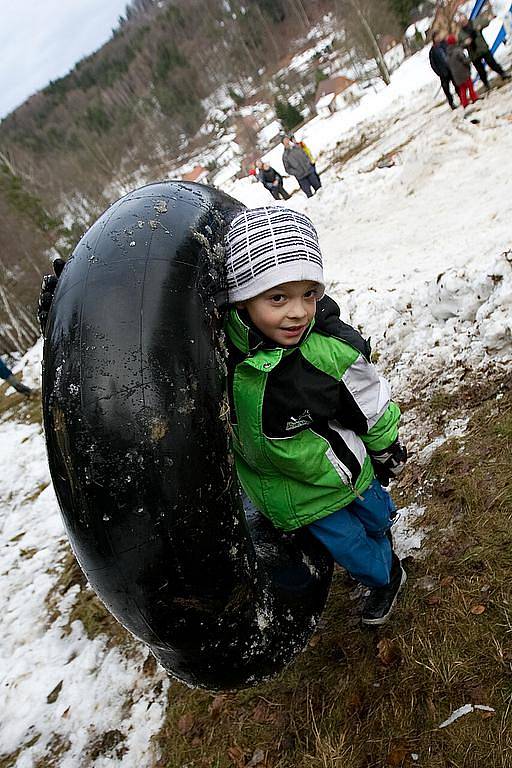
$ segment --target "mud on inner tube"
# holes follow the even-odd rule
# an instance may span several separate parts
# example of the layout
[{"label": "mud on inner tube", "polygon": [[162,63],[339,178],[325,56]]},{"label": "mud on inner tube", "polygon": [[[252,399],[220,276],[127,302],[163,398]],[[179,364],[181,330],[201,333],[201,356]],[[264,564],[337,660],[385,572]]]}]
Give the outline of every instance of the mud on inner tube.
[{"label": "mud on inner tube", "polygon": [[60,278],[47,325],[43,365],[43,413],[50,470],[71,545],[90,584],[115,618],[148,646],[167,672],[188,684],[218,691],[252,685],[280,671],[306,645],[324,606],[332,574],[332,560],[310,535],[279,533],[256,511],[244,513],[230,445],[229,416],[225,392],[225,355],[221,308],[226,299],[221,240],[226,223],[244,207],[237,200],[204,185],[172,181],[152,184],[132,192],[111,206],[82,238]]}]

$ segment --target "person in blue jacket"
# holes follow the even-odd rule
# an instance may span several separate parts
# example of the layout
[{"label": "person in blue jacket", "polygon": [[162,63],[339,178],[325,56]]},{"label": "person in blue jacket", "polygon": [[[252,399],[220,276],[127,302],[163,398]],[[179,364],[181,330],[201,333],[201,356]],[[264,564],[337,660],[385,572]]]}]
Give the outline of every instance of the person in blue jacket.
[{"label": "person in blue jacket", "polygon": [[32,390],[27,386],[23,384],[17,380],[12,372],[0,357],[0,378],[3,379],[18,392],[28,397],[32,394]]},{"label": "person in blue jacket", "polygon": [[455,92],[458,92],[450,70],[447,59],[447,45],[443,36],[438,32],[434,32],[432,38],[432,46],[429,53],[429,58],[430,64],[433,70],[440,79],[442,89],[452,110],[456,108],[450,88],[450,83],[453,84]]}]

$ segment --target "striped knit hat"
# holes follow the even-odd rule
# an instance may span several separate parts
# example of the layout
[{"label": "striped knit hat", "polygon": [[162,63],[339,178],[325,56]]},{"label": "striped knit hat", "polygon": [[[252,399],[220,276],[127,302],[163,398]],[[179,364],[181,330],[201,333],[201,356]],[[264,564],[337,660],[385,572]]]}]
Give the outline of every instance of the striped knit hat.
[{"label": "striped knit hat", "polygon": [[291,281],[317,281],[324,289],[324,280],[321,254],[316,231],[311,221],[304,215],[283,207],[271,206],[244,210],[234,218],[225,234],[226,261],[229,304],[252,298],[277,285]]}]

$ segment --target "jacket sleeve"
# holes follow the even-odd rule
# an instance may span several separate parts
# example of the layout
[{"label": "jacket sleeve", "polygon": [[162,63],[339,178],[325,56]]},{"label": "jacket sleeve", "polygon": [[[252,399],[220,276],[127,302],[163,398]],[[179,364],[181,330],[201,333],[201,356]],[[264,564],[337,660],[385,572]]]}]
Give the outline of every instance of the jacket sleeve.
[{"label": "jacket sleeve", "polygon": [[400,411],[398,407],[390,398],[390,388],[388,383],[377,371],[374,365],[367,360],[364,355],[360,354],[345,371],[339,384],[339,413],[338,420],[343,426],[355,432],[362,440],[369,451],[383,451],[395,442],[398,436],[398,427],[400,419]]},{"label": "jacket sleeve", "polygon": [[282,161],[283,163],[284,168],[287,174],[292,174],[291,166],[287,153],[283,153]]},{"label": "jacket sleeve", "polygon": [[465,40],[470,36],[468,33],[461,29],[458,34],[457,40],[458,44],[458,45],[463,46],[465,45]]},{"label": "jacket sleeve", "polygon": [[473,23],[473,27],[476,32],[480,32],[489,25],[491,20],[489,17],[482,15],[477,18]]}]

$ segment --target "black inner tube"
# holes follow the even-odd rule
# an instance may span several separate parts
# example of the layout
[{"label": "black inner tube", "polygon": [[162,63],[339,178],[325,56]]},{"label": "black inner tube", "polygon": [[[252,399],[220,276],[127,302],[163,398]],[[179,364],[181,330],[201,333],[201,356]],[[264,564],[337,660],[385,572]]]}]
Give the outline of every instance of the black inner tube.
[{"label": "black inner tube", "polygon": [[168,672],[188,684],[218,691],[254,684],[280,671],[306,645],[324,606],[332,574],[332,560],[310,534],[282,534],[254,510],[245,515],[230,446],[229,413],[225,389],[225,353],[221,311],[226,299],[222,244],[223,230],[243,204],[216,190],[199,184],[172,181],[152,184],[128,194],[109,208],[82,238],[60,278],[47,325],[43,365],[43,412],[50,471],[72,548],[90,584],[112,614],[150,649]]}]

